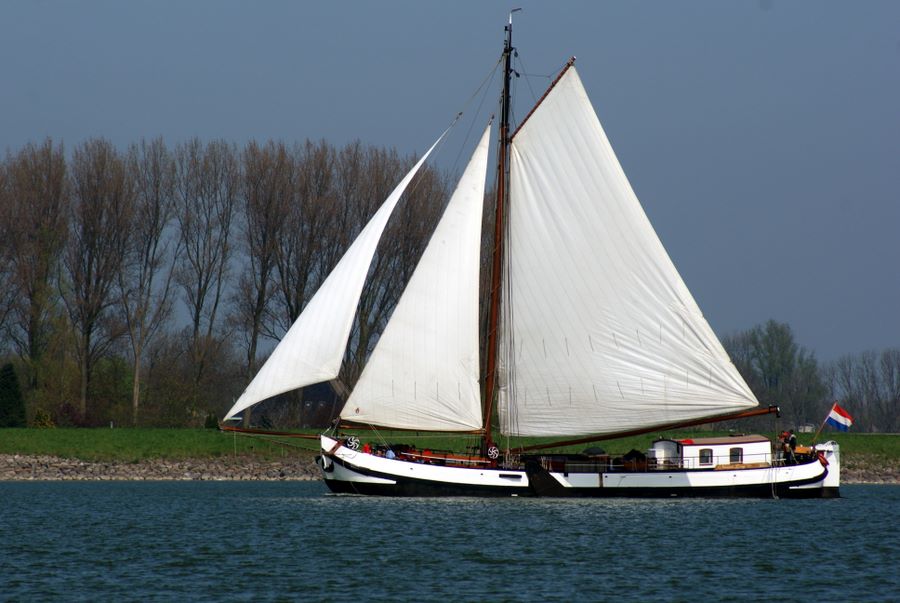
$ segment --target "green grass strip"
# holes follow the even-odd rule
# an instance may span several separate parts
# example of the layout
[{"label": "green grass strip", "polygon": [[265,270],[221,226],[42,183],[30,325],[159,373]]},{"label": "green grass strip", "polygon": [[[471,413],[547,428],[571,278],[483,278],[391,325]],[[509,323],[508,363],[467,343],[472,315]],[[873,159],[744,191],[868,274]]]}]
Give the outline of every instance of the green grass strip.
[{"label": "green grass strip", "polygon": [[[0,429],[0,454],[46,455],[90,461],[117,461],[134,462],[147,459],[178,459],[249,455],[261,458],[279,458],[287,455],[310,454],[317,450],[317,440],[308,440],[238,436],[211,429],[74,428],[30,429]],[[832,439],[840,443],[842,454],[896,462],[900,457],[900,434],[883,434],[827,433],[819,437],[820,441]],[[412,444],[420,448],[461,451],[478,444],[477,437],[360,430],[356,433],[363,442]],[[600,447],[612,454],[621,454],[633,448],[644,452],[660,434],[646,435],[574,446],[564,450],[568,452],[579,452],[590,446]],[[700,431],[679,431],[663,434],[667,437],[682,438],[720,436],[728,434],[722,432]],[[538,443],[552,440],[545,438],[524,438],[508,442],[514,446],[523,443]],[[800,434],[800,444],[810,444],[811,434]],[[507,443],[505,439],[498,439],[498,445],[504,447]],[[316,429],[304,431],[314,435]]]}]

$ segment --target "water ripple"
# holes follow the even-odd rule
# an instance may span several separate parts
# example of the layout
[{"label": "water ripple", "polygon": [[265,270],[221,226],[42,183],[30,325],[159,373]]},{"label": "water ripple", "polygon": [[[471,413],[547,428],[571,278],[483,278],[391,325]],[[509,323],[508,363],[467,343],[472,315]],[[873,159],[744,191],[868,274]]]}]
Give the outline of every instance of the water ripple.
[{"label": "water ripple", "polygon": [[847,486],[844,499],[823,501],[720,500],[400,499],[327,495],[320,483],[169,482],[153,483],[111,482],[0,483],[4,517],[0,525],[0,600],[94,601],[98,600],[195,601],[332,601],[336,599],[447,601],[719,601],[763,599],[889,601],[900,591],[900,579],[893,569],[900,554],[895,518],[900,507],[900,486]]}]

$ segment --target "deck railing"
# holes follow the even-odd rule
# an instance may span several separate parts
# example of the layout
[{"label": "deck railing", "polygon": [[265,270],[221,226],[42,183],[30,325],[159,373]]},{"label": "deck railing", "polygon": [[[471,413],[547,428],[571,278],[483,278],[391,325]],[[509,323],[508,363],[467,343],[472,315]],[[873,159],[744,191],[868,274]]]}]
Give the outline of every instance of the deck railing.
[{"label": "deck railing", "polygon": [[712,470],[723,469],[754,468],[785,465],[784,459],[774,459],[770,453],[748,454],[744,453],[741,462],[730,462],[730,457],[726,455],[714,457],[711,463],[701,465],[697,458],[679,459],[665,459],[659,460],[651,458],[624,460],[620,457],[600,456],[601,457],[580,459],[561,456],[542,456],[538,459],[542,467],[547,471],[570,473],[638,472],[671,471],[706,469]]}]

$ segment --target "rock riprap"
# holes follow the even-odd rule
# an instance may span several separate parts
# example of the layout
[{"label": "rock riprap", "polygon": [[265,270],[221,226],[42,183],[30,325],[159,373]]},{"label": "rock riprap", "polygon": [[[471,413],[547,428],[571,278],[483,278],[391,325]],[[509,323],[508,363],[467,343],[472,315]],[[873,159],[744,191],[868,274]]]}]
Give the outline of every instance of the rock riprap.
[{"label": "rock riprap", "polygon": [[20,455],[0,455],[0,480],[198,480],[303,480],[318,479],[320,475],[312,455],[275,460],[263,460],[246,457],[232,457],[172,460],[164,459],[141,460],[136,462],[114,461],[94,461],[48,456]]}]

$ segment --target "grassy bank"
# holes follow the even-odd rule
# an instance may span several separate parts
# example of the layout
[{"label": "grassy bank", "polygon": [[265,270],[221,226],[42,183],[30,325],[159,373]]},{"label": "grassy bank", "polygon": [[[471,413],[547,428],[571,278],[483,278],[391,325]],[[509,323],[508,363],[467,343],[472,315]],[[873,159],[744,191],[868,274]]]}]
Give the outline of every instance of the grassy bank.
[{"label": "grassy bank", "polygon": [[152,459],[169,459],[173,460],[214,458],[233,455],[258,457],[262,459],[275,459],[293,453],[297,445],[312,450],[317,444],[312,440],[302,440],[294,442],[295,446],[284,446],[260,438],[238,437],[211,429],[184,429],[98,428],[94,429],[78,428],[58,428],[54,429],[0,429],[0,454],[46,455],[90,461],[121,461],[128,462]]},{"label": "grassy bank", "polygon": [[[61,429],[0,429],[0,454],[46,455],[90,461],[136,461],[148,459],[195,459],[250,455],[262,459],[275,459],[297,454],[306,454],[316,449],[316,440],[291,440],[281,444],[267,439],[232,435],[209,429],[133,429],[127,428]],[[835,439],[841,446],[842,453],[847,459],[862,458],[876,462],[896,463],[900,458],[900,434],[829,434],[819,440]],[[416,444],[420,448],[459,450],[476,442],[475,438],[430,436],[419,436],[410,433],[370,432],[358,433],[362,441]],[[605,441],[594,444],[612,453],[622,453],[632,449],[645,450],[658,434]],[[681,431],[665,434],[670,437],[685,438],[727,434],[707,431]],[[801,434],[800,443],[807,444],[810,438]],[[592,444],[571,447],[577,452]],[[541,441],[535,437],[531,442]]]}]

